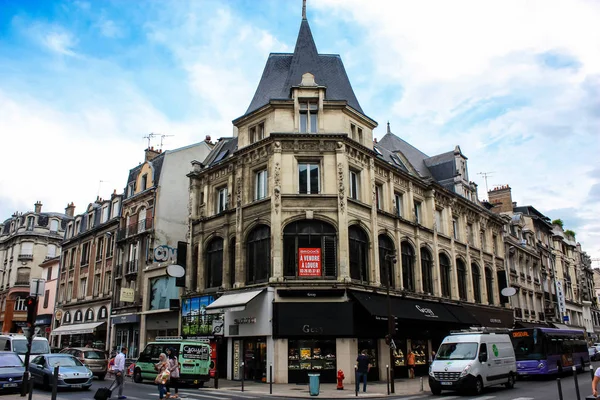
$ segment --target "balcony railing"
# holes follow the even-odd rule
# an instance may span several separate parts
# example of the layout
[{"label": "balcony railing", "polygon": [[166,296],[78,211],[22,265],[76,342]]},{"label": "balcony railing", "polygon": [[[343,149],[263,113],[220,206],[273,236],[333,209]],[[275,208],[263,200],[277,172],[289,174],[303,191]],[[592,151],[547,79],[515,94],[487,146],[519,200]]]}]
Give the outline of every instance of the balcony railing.
[{"label": "balcony railing", "polygon": [[18,275],[15,284],[15,286],[29,286],[30,284],[30,275],[28,274],[24,275]]},{"label": "balcony railing", "polygon": [[34,260],[33,259],[33,254],[19,254],[18,257],[18,261]]},{"label": "balcony railing", "polygon": [[137,260],[132,260],[127,262],[126,265],[126,274],[130,274],[137,273],[138,271],[138,260],[136,259]]}]

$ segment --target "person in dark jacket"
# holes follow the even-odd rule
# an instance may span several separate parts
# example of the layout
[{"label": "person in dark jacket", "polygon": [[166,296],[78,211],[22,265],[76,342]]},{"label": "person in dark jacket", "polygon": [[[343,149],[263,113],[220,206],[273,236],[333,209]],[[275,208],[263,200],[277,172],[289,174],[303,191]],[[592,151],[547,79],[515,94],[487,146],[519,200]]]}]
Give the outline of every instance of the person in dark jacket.
[{"label": "person in dark jacket", "polygon": [[360,381],[363,380],[363,392],[366,392],[367,382],[367,376],[369,371],[371,367],[370,359],[367,354],[367,350],[363,350],[357,358],[356,371],[356,392],[359,392]]}]

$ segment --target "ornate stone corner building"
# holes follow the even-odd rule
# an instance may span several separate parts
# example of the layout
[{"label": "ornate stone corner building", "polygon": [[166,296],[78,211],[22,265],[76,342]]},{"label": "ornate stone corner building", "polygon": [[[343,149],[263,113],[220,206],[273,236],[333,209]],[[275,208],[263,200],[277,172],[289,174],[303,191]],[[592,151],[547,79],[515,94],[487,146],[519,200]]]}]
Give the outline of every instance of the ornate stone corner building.
[{"label": "ornate stone corner building", "polygon": [[177,336],[179,326],[180,288],[176,286],[175,279],[166,275],[167,266],[176,263],[178,243],[187,241],[188,233],[187,215],[189,194],[186,173],[192,160],[205,158],[212,147],[208,140],[174,150],[161,151],[150,148],[146,149],[144,162],[129,171],[123,202],[120,224],[117,234],[117,255],[114,276],[114,286],[112,303],[110,343],[114,346],[129,348],[129,356],[135,359],[148,341],[153,341],[156,336]]},{"label": "ornate stone corner building", "polygon": [[[56,347],[83,347],[89,345],[96,349],[108,350],[109,329],[108,320],[110,314],[113,289],[114,253],[122,200],[122,196],[115,191],[109,199],[98,198],[86,208],[82,214],[77,215],[68,224],[62,246],[62,259],[58,283],[58,295],[51,343]],[[68,208],[72,216],[75,207],[72,203]]]},{"label": "ornate stone corner building", "polygon": [[[12,217],[0,223],[0,302],[1,306],[0,319],[2,326],[2,332],[19,333],[26,324],[26,308],[25,301],[30,292],[30,283],[32,278],[43,278],[41,264],[60,255],[60,245],[64,235],[65,228],[72,215],[50,212],[42,212],[42,205],[39,201],[34,204],[34,211],[13,214]],[[38,326],[45,328],[50,324],[46,321],[38,321]]]},{"label": "ornate stone corner building", "polygon": [[[484,208],[477,200],[476,186],[468,180],[467,159],[458,148],[430,158],[389,131],[377,145],[373,141],[373,130],[378,124],[364,113],[355,96],[339,55],[318,54],[308,23],[304,15],[293,54],[271,54],[247,113],[233,121],[238,136],[221,139],[204,162],[194,162],[190,174],[190,228],[192,237],[187,256],[192,267],[186,285],[201,299],[217,299],[200,307],[199,314],[224,313],[224,329],[208,333],[223,334],[220,375],[233,379],[267,379],[272,364],[275,382],[303,382],[310,371],[320,372],[322,381],[334,382],[337,369],[352,372],[358,352],[366,348],[375,362],[369,379],[385,380],[385,365],[390,363],[385,337],[388,331],[385,288],[389,284],[392,295],[392,311],[399,329],[394,339],[397,347],[392,363],[398,376],[408,376],[404,357],[409,349],[416,353],[419,373],[426,375],[431,352],[451,329],[477,325],[513,327],[512,311],[502,305],[499,292],[505,285],[502,239],[503,219]],[[193,304],[193,295],[183,300]]]}]

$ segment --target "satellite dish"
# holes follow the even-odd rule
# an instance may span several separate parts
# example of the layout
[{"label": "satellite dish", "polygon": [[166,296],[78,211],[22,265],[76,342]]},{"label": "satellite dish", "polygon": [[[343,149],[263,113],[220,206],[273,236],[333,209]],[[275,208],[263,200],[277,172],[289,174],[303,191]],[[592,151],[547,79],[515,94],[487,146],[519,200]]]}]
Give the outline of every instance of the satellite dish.
[{"label": "satellite dish", "polygon": [[501,293],[502,295],[508,297],[512,296],[516,294],[516,289],[513,287],[507,287],[503,289],[502,288]]},{"label": "satellite dish", "polygon": [[185,274],[185,269],[181,266],[176,264],[172,264],[167,267],[167,273],[170,277],[179,278],[183,277]]}]

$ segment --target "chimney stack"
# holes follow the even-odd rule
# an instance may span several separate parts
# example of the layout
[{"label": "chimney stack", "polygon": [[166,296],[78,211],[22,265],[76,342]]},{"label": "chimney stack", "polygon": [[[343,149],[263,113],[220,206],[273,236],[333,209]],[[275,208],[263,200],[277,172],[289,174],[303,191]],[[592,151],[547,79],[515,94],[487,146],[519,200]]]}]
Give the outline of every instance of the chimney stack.
[{"label": "chimney stack", "polygon": [[156,150],[152,147],[151,147],[145,150],[145,161],[150,161],[157,157],[161,152],[162,151]]},{"label": "chimney stack", "polygon": [[34,210],[36,214],[37,214],[41,213],[42,207],[43,204],[39,201],[37,201],[34,205]]},{"label": "chimney stack", "polygon": [[494,188],[488,192],[488,197],[489,203],[493,205],[492,211],[496,213],[513,212],[513,204],[516,206],[516,203],[513,203],[512,199],[511,189],[509,185],[505,185]]},{"label": "chimney stack", "polygon": [[74,215],[75,210],[75,206],[73,202],[69,203],[65,209],[65,214],[70,217],[73,217]]}]

